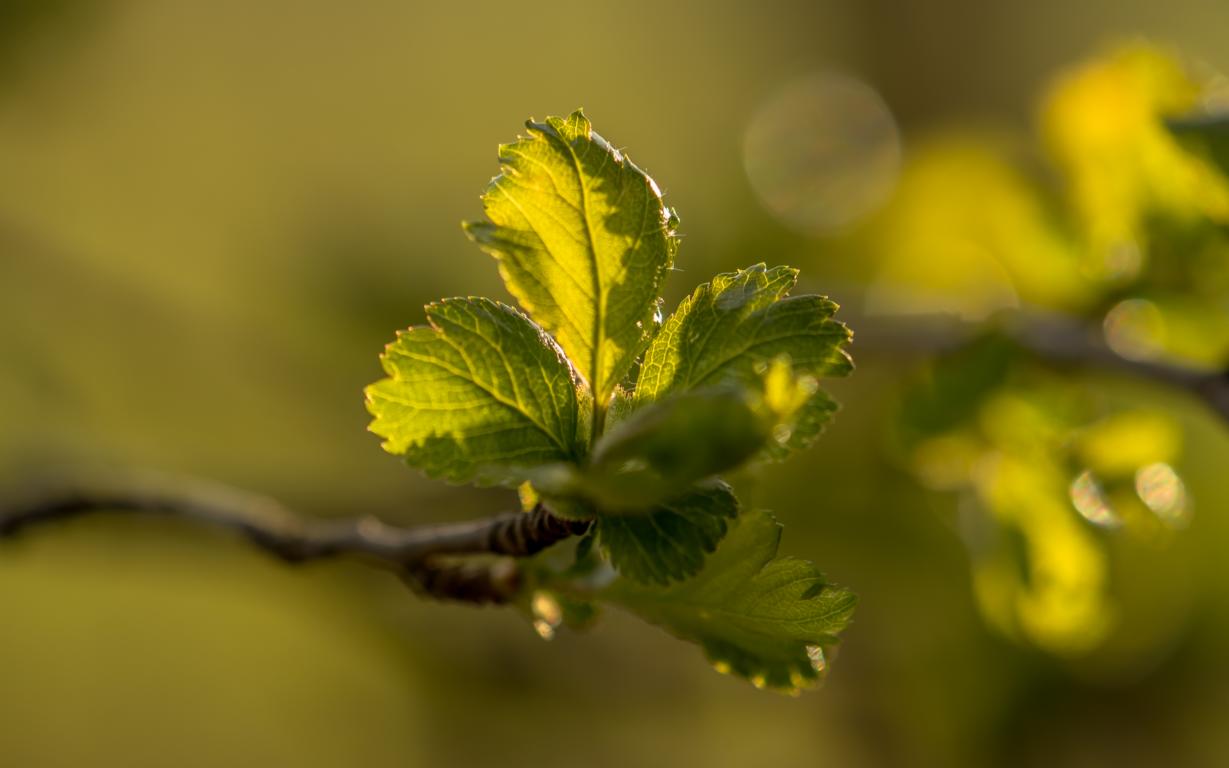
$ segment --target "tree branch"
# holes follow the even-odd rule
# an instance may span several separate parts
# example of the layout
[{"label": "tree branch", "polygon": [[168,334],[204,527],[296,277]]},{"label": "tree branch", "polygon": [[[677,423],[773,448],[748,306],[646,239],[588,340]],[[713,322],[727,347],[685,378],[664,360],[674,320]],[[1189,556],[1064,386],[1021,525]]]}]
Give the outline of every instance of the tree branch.
[{"label": "tree branch", "polygon": [[127,482],[52,489],[29,494],[25,500],[0,505],[0,539],[11,537],[28,528],[93,513],[111,511],[159,514],[237,531],[264,550],[291,564],[353,554],[399,573],[423,593],[437,598],[477,602],[506,602],[515,595],[520,572],[513,562],[454,562],[446,558],[476,555],[530,556],[555,543],[588,531],[589,521],[564,520],[539,504],[530,513],[508,512],[484,520],[407,528],[392,526],[370,516],[341,519],[313,519],[294,512],[271,498],[192,480],[158,481],[142,478]]},{"label": "tree branch", "polygon": [[[477,521],[407,528],[389,525],[371,516],[339,519],[316,519],[297,514],[273,499],[195,480],[136,479],[57,488],[27,495],[26,499],[0,504],[0,541],[33,526],[104,511],[122,511],[165,515],[233,530],[289,564],[347,555],[359,556],[396,572],[422,594],[441,599],[479,603],[511,601],[520,587],[520,570],[514,560],[472,560],[470,556],[491,555],[526,558],[564,539],[588,532],[590,522],[561,519],[539,504],[530,513],[512,512]],[[1021,312],[1000,318],[996,327],[1037,358],[1052,364],[1115,371],[1174,387],[1198,397],[1229,424],[1229,371],[1202,371],[1153,360],[1122,358],[1105,344],[1099,330],[1069,318],[1033,312]],[[853,321],[857,331],[855,353],[931,356],[955,350],[985,331],[986,324],[964,322],[951,316],[894,317],[868,314]]]},{"label": "tree branch", "polygon": [[998,324],[970,323],[948,315],[899,316],[895,317],[879,315],[861,317],[850,323],[856,330],[854,353],[930,356],[954,351],[988,328],[997,328],[1022,348],[1044,362],[1060,366],[1101,369],[1155,382],[1184,391],[1201,400],[1223,420],[1229,424],[1229,370],[1217,371],[1199,370],[1158,360],[1133,359],[1121,356],[1106,345],[1101,330],[1059,315],[1023,311],[1001,317]]},{"label": "tree branch", "polygon": [[1012,338],[1023,347],[1040,358],[1057,363],[1077,365],[1091,365],[1153,381],[1186,391],[1201,400],[1224,420],[1229,423],[1229,370],[1209,371],[1180,366],[1158,360],[1131,359],[1118,354],[1105,344],[1102,334],[1061,320],[1045,317],[1007,329]]}]

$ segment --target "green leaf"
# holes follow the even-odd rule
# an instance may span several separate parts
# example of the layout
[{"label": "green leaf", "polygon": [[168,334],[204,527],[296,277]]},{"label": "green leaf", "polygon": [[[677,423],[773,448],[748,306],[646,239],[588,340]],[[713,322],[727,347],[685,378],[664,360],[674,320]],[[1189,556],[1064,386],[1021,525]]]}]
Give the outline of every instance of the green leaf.
[{"label": "green leaf", "polygon": [[601,591],[601,598],[621,606],[683,639],[700,644],[715,667],[747,678],[758,686],[794,691],[817,679],[822,671],[822,648],[835,642],[837,634],[848,626],[857,598],[846,590],[827,585],[812,563],[789,557],[777,557],[781,527],[768,513],[744,514],[698,576],[665,588],[644,586],[624,578]]},{"label": "green leaf", "polygon": [[595,445],[588,465],[582,470],[587,494],[605,510],[638,511],[678,495],[698,481],[738,467],[754,456],[770,438],[778,416],[763,405],[760,395],[743,387],[729,386],[679,394],[644,408],[610,429]]},{"label": "green leaf", "polygon": [[612,563],[621,574],[640,582],[664,584],[693,575],[699,571],[707,555],[712,553],[726,533],[728,520],[737,517],[738,502],[730,488],[722,482],[707,488],[697,488],[682,497],[653,507],[647,513],[634,515],[599,515],[597,526],[599,538]]},{"label": "green leaf", "polygon": [[824,297],[813,295],[787,296],[797,280],[797,270],[787,267],[768,268],[761,264],[742,270],[718,275],[710,282],[700,285],[668,319],[645,354],[634,397],[637,402],[655,401],[670,392],[715,384],[734,378],[744,380],[755,376],[761,364],[786,354],[796,370],[819,376],[842,376],[852,371],[852,362],[842,348],[852,337],[845,325],[832,319],[838,305]]},{"label": "green leaf", "polygon": [[792,425],[815,391],[814,378],[796,376],[787,361],[778,358],[755,378],[745,384],[731,381],[721,386],[672,394],[635,412],[618,422],[595,443],[587,461],[581,466],[557,463],[535,469],[530,478],[535,489],[556,502],[576,500],[596,507],[598,512],[636,514],[688,492],[697,482],[737,468],[767,449],[783,450]]},{"label": "green leaf", "polygon": [[[711,385],[731,380],[746,381],[758,376],[766,362],[787,355],[796,372],[817,377],[845,376],[852,371],[852,362],[844,349],[853,336],[845,325],[832,318],[838,306],[827,298],[814,295],[788,296],[799,274],[794,268],[757,265],[732,273],[721,274],[696,289],[666,322],[645,353],[633,398],[635,405],[660,399],[671,392]],[[806,447],[819,434],[837,408],[835,402],[818,389],[796,419],[789,437],[767,454],[772,458],[781,458],[792,449]]]},{"label": "green leaf", "polygon": [[523,480],[527,468],[548,462],[573,461],[579,456],[577,378],[566,357],[551,337],[519,311],[487,298],[456,298],[429,305],[425,310],[430,324],[399,332],[396,340],[387,346],[381,360],[388,377],[366,388],[368,410],[375,417],[369,429],[384,438],[383,448],[391,453],[404,455],[408,463],[432,475],[456,482],[508,483]]},{"label": "green leaf", "polygon": [[544,123],[527,122],[529,135],[499,148],[501,173],[490,182],[482,201],[489,221],[465,224],[468,235],[497,260],[508,289],[535,321],[552,333],[589,384],[602,407],[644,346],[657,308],[659,290],[678,246],[673,231],[678,219],[663,203],[659,189],[651,178],[591,129],[590,123],[579,109],[567,118],[549,117]]},{"label": "green leaf", "polygon": [[771,461],[782,461],[794,452],[807,449],[812,445],[839,409],[839,405],[821,389],[816,388],[807,400],[797,411],[792,422],[786,428],[783,434],[779,434],[776,439],[767,443],[759,458]]}]

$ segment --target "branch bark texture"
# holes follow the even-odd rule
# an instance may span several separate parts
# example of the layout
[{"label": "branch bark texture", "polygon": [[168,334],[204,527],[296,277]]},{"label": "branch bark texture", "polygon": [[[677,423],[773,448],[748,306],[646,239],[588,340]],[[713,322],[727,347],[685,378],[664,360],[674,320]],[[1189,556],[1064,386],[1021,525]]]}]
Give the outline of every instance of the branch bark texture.
[{"label": "branch bark texture", "polygon": [[338,519],[317,519],[298,514],[271,498],[194,480],[144,481],[53,488],[27,494],[25,498],[0,504],[0,539],[15,536],[29,528],[105,511],[163,515],[235,531],[263,550],[291,564],[342,556],[357,556],[398,573],[421,592],[433,597],[471,602],[508,602],[516,593],[519,571],[514,562],[494,560],[475,561],[468,556],[489,555],[526,558],[560,541],[587,532],[590,522],[562,519],[540,504],[529,512],[507,512],[485,519],[461,523],[406,527],[391,526],[372,516]]}]

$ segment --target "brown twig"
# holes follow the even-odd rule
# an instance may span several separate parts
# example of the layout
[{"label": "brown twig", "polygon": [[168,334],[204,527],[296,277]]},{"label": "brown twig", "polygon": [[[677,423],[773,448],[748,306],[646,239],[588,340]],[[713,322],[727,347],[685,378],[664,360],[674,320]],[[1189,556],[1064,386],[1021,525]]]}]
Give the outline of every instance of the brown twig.
[{"label": "brown twig", "polygon": [[24,499],[0,505],[0,540],[32,527],[98,512],[129,512],[165,515],[237,531],[259,547],[291,564],[353,554],[399,573],[431,597],[472,602],[505,602],[515,595],[519,571],[512,562],[459,562],[454,558],[475,555],[495,555],[519,558],[530,556],[555,543],[587,531],[589,522],[560,519],[540,504],[528,513],[512,512],[470,522],[412,527],[395,527],[370,516],[341,519],[314,519],[297,514],[273,499],[195,480],[153,480],[145,478],[43,490],[26,494]]}]

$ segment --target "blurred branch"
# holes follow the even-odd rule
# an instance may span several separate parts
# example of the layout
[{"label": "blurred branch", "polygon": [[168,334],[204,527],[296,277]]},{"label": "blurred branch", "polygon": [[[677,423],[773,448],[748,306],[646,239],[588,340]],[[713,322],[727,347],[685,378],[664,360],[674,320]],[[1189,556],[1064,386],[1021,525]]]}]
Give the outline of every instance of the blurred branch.
[{"label": "blurred branch", "polygon": [[947,315],[892,316],[874,315],[843,319],[855,329],[854,353],[883,354],[893,356],[931,356],[954,351],[990,329],[1000,331],[1025,350],[1041,360],[1058,366],[1106,370],[1156,382],[1187,392],[1201,400],[1229,424],[1229,370],[1217,371],[1200,370],[1157,360],[1133,359],[1121,356],[1106,345],[1100,329],[1060,315],[1032,312],[1019,312],[999,318],[998,322],[975,323]]},{"label": "blurred branch", "polygon": [[1150,380],[1183,390],[1200,399],[1224,420],[1229,423],[1229,370],[1215,371],[1199,370],[1156,360],[1132,359],[1121,356],[1107,346],[1101,333],[1077,325],[1071,322],[1047,317],[1020,324],[1015,328],[1008,327],[1008,334],[1024,348],[1040,358],[1055,363],[1103,368]]},{"label": "blurred branch", "polygon": [[588,530],[589,522],[560,519],[540,504],[529,513],[511,512],[471,522],[405,528],[389,525],[371,516],[340,519],[314,519],[294,512],[271,498],[194,480],[155,480],[141,478],[125,483],[56,488],[28,494],[25,500],[0,504],[0,541],[31,527],[100,512],[131,512],[163,515],[236,531],[264,550],[291,564],[353,554],[398,572],[422,593],[437,598],[481,603],[510,601],[519,586],[519,569],[511,561],[459,562],[447,558],[474,555],[530,556],[555,543]]}]

